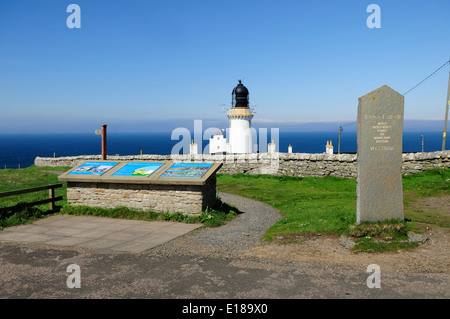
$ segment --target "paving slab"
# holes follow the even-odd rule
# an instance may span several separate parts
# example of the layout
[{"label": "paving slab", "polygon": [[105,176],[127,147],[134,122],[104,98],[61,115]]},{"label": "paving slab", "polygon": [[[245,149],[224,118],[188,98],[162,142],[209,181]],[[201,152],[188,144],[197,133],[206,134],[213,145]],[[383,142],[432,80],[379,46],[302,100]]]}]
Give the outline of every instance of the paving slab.
[{"label": "paving slab", "polygon": [[88,238],[82,238],[70,236],[67,237],[59,238],[52,240],[46,242],[46,244],[56,245],[65,246],[81,246],[79,245],[85,242],[90,241],[92,240]]},{"label": "paving slab", "polygon": [[15,242],[13,241],[19,242],[24,238],[28,237],[30,235],[25,232],[10,232],[2,231],[4,232],[0,232],[0,241],[8,241]]},{"label": "paving slab", "polygon": [[55,245],[84,247],[89,248],[112,249],[118,251],[141,252],[155,247],[185,234],[202,226],[202,224],[188,224],[165,221],[149,221],[127,220],[115,219],[106,217],[84,216],[60,215],[55,215],[37,221],[31,224],[21,225],[7,228],[0,232],[0,241],[11,242],[36,243]]},{"label": "paving slab", "polygon": [[58,238],[58,236],[56,235],[39,234],[27,233],[27,236],[24,237],[20,239],[21,242],[36,243],[44,243],[47,241],[54,240]]},{"label": "paving slab", "polygon": [[113,250],[120,251],[136,252],[140,252],[145,251],[158,246],[164,243],[166,241],[159,241],[161,242],[155,241],[148,242],[128,241],[110,248]]}]

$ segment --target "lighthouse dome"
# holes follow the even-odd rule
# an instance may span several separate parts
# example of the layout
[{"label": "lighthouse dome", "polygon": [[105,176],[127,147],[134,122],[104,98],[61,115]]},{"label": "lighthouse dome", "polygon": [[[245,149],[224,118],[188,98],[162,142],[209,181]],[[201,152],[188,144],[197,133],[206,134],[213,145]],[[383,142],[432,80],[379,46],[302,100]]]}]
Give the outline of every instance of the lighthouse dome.
[{"label": "lighthouse dome", "polygon": [[249,92],[247,88],[242,84],[241,80],[239,80],[239,84],[233,89],[232,94],[232,107],[243,107],[248,108],[249,102]]}]

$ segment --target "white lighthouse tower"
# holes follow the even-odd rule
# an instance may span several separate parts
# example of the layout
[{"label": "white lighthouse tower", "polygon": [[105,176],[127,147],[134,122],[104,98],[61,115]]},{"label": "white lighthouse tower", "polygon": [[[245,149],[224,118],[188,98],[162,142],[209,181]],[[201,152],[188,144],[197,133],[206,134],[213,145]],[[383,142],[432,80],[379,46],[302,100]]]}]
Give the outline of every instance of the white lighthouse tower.
[{"label": "white lighthouse tower", "polygon": [[257,143],[253,144],[252,137],[251,121],[255,113],[249,108],[249,93],[247,88],[239,80],[239,84],[232,90],[232,108],[227,110],[227,115],[229,119],[230,123],[229,127],[226,131],[227,135],[225,139],[222,133],[226,130],[217,131],[216,135],[210,138],[209,150],[211,154],[241,154],[257,152]]},{"label": "white lighthouse tower", "polygon": [[229,149],[228,152],[237,154],[248,153],[252,153],[253,147],[251,128],[251,121],[254,115],[252,110],[249,107],[249,92],[239,79],[239,84],[232,90],[232,106],[227,113],[230,123],[228,134]]}]

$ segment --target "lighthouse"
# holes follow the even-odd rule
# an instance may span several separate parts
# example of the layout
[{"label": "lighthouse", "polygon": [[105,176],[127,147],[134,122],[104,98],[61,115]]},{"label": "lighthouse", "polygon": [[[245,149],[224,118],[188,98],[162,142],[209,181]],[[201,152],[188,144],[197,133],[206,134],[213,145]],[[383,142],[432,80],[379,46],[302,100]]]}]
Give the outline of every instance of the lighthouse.
[{"label": "lighthouse", "polygon": [[230,123],[228,132],[229,152],[237,154],[248,153],[252,153],[253,147],[251,129],[251,121],[254,115],[249,106],[249,92],[239,79],[239,84],[232,90],[232,107],[228,110],[227,115]]},{"label": "lighthouse", "polygon": [[229,121],[229,127],[226,131],[226,138],[222,134],[225,130],[217,131],[216,135],[210,138],[209,150],[211,154],[242,154],[256,152],[257,145],[253,145],[252,138],[251,121],[255,113],[249,108],[249,92],[239,79],[239,84],[233,89],[232,94],[231,109],[226,110]]}]

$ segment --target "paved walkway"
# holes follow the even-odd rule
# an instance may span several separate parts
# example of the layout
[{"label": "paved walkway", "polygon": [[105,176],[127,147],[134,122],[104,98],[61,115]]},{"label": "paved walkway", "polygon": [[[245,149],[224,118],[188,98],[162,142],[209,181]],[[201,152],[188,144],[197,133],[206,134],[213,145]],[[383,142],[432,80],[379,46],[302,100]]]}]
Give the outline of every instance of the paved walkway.
[{"label": "paved walkway", "polygon": [[141,252],[155,247],[187,233],[202,226],[202,224],[190,224],[174,222],[125,220],[102,217],[87,216],[55,215],[37,221],[31,224],[9,227],[0,232],[0,241],[15,242],[37,243],[68,246],[74,246],[88,248],[103,248],[116,250],[118,251]]}]

